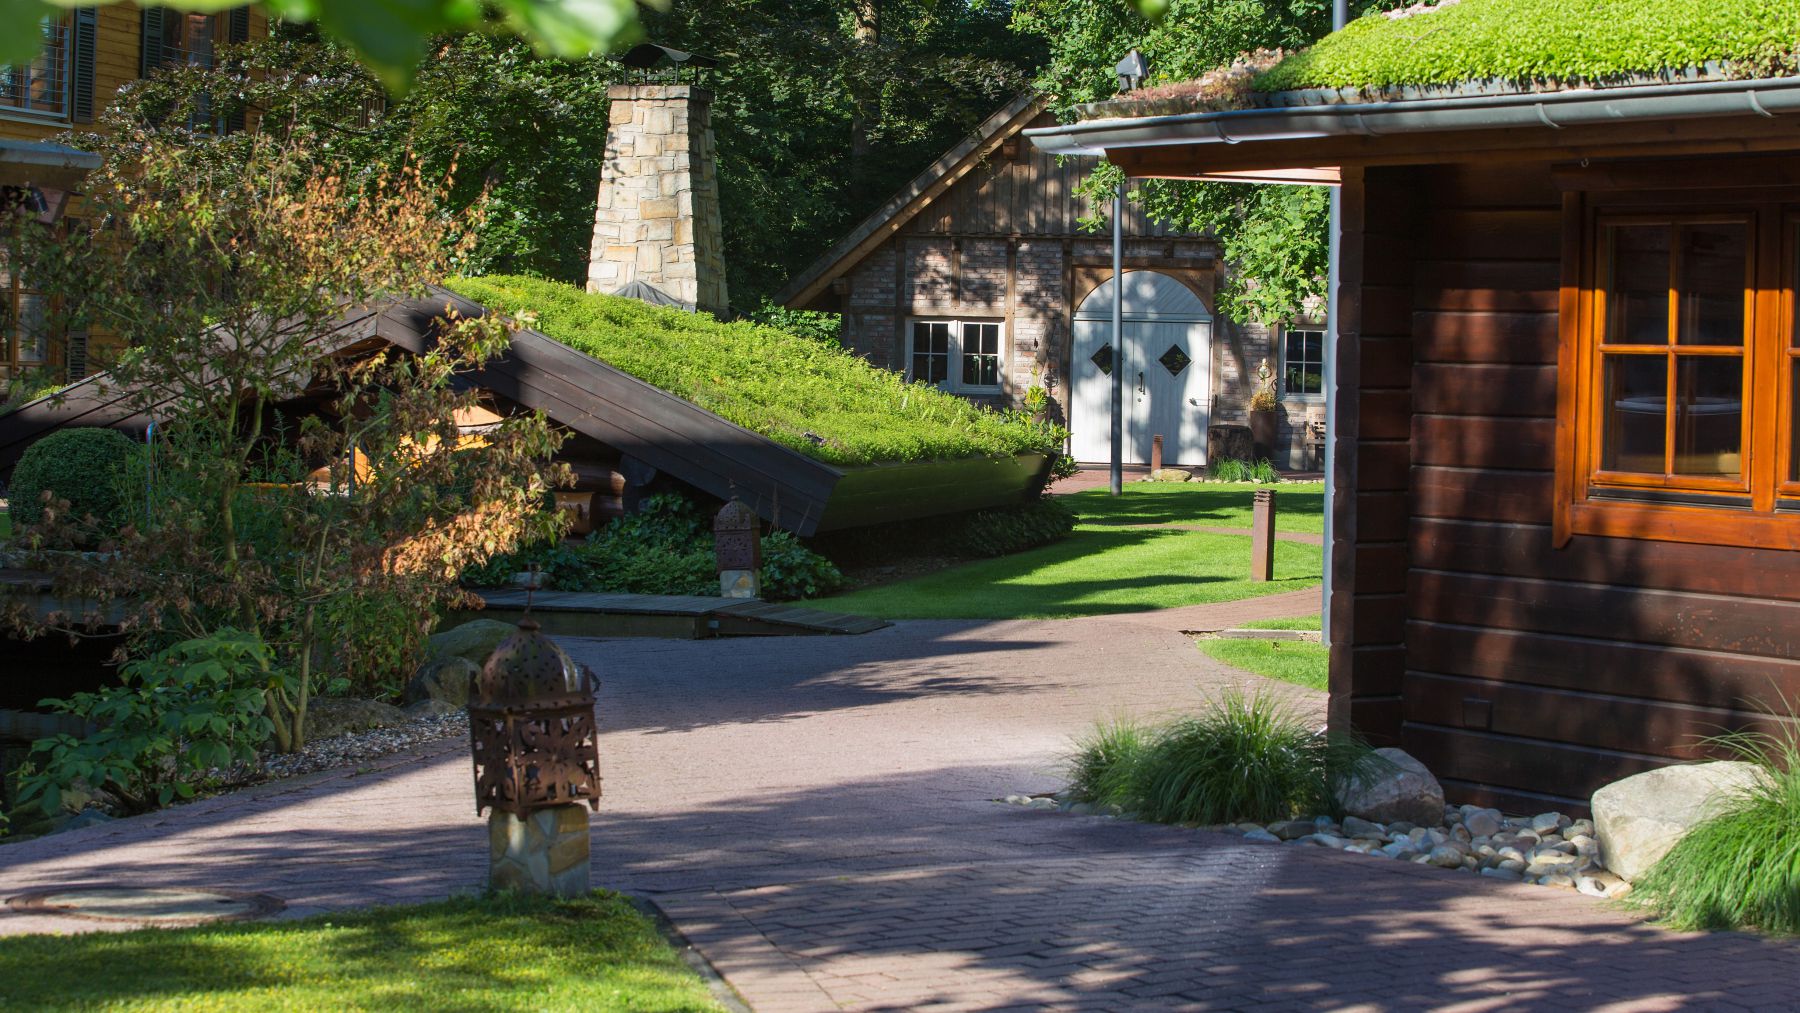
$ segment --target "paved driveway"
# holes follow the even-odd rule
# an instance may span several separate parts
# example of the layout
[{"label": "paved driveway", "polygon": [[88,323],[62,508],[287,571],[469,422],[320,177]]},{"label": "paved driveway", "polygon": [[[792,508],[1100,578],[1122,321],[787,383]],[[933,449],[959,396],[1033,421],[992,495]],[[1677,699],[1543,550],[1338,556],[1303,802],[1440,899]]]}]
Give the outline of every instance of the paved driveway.
[{"label": "paved driveway", "polygon": [[[990,801],[1009,792],[1051,790],[1067,739],[1109,713],[1149,715],[1187,709],[1235,678],[1175,632],[1309,610],[1314,591],[1148,617],[1001,623],[914,622],[862,637],[713,641],[569,641],[571,650],[601,671],[606,804],[593,826],[596,882],[651,896],[756,1009],[1152,1009],[1274,1006],[1520,1008],[1792,1007],[1800,948],[1737,935],[1685,936],[1657,931],[1585,897],[1293,846],[1259,845],[1209,833],[1028,811]],[[0,850],[0,896],[69,881],[186,884],[271,891],[297,913],[479,889],[485,860],[461,742],[358,772],[338,772]],[[95,926],[4,914],[0,933]],[[1318,715],[1321,696],[1283,687],[1294,707]]]}]

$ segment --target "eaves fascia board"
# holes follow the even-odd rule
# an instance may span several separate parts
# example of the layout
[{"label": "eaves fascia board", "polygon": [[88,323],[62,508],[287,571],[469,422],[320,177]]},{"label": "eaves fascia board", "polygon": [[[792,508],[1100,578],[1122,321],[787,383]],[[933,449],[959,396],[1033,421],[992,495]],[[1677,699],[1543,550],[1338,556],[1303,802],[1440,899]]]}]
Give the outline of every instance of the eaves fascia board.
[{"label": "eaves fascia board", "polygon": [[1708,82],[1433,99],[1228,110],[1132,118],[1103,119],[1024,131],[1038,148],[1059,155],[1104,155],[1108,149],[1179,145],[1234,144],[1253,142],[1527,127],[1560,129],[1605,123],[1752,115],[1770,118],[1800,112],[1800,77]]}]

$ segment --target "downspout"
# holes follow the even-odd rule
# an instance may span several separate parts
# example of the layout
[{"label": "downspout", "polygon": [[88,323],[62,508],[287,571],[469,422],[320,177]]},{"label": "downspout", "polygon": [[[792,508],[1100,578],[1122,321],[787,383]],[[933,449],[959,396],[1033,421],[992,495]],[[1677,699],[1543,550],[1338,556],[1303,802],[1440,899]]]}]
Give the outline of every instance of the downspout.
[{"label": "downspout", "polygon": [[[1327,308],[1323,362],[1326,427],[1324,457],[1322,594],[1321,605],[1321,640],[1328,650],[1332,642],[1331,616],[1333,539],[1335,526],[1333,522],[1335,466],[1338,454],[1335,415],[1340,397],[1337,386],[1338,322],[1338,291],[1342,236],[1342,187],[1332,187],[1329,194]],[[1347,22],[1347,0],[1333,0],[1333,32],[1342,29]]]},{"label": "downspout", "polygon": [[1123,379],[1126,369],[1125,351],[1122,338],[1122,312],[1123,292],[1122,269],[1122,220],[1124,200],[1124,179],[1116,184],[1112,205],[1112,278],[1114,289],[1112,304],[1111,335],[1113,358],[1111,409],[1110,490],[1113,497],[1122,496],[1123,413]]}]

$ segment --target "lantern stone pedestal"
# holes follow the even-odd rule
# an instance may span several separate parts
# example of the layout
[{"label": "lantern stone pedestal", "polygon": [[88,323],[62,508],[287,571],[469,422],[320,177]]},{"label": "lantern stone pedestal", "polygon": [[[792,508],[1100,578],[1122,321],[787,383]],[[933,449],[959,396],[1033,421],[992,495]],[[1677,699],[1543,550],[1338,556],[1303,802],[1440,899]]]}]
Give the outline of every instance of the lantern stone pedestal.
[{"label": "lantern stone pedestal", "polygon": [[524,817],[498,810],[489,814],[490,862],[489,888],[498,891],[503,890],[567,898],[585,895],[591,891],[589,813],[584,805],[568,804],[539,809]]},{"label": "lantern stone pedestal", "polygon": [[735,494],[714,517],[715,550],[721,596],[727,598],[755,598],[759,596],[760,544],[760,524],[756,513],[736,498]]}]

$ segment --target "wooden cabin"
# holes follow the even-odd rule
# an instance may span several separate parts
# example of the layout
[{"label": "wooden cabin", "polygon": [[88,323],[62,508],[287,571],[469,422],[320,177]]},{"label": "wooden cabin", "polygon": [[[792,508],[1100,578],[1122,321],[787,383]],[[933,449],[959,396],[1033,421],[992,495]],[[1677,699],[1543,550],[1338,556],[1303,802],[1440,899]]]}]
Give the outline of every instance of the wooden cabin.
[{"label": "wooden cabin", "polygon": [[1342,195],[1328,569],[1331,723],[1408,750],[1436,772],[1451,797],[1521,812],[1582,807],[1598,786],[1663,764],[1706,756],[1705,736],[1770,722],[1763,710],[1800,700],[1800,178],[1800,80],[1743,78],[1715,68],[1633,68],[1605,86],[1369,87],[1248,95],[1228,108],[1140,109],[1125,96],[1080,122],[1035,133],[1046,152],[1102,154],[1134,176],[1278,178],[1301,169],[1335,173]]},{"label": "wooden cabin", "polygon": [[[207,14],[123,2],[100,6],[64,8],[44,20],[40,56],[25,65],[0,65],[0,214],[24,207],[50,227],[62,215],[81,217],[80,180],[100,163],[96,156],[67,147],[57,139],[72,131],[90,131],[120,88],[167,66],[211,66],[220,47],[266,36],[267,16],[248,5]],[[47,334],[42,299],[18,273],[7,268],[7,252],[0,248],[0,397],[13,377],[48,372],[60,380],[79,379],[89,371],[89,334]],[[221,118],[217,130],[241,129],[245,124],[242,115]],[[106,335],[93,335],[95,345],[108,344]]]},{"label": "wooden cabin", "polygon": [[[1090,209],[1075,189],[1098,163],[1093,157],[1056,158],[1023,141],[1025,129],[1055,124],[1043,97],[1026,93],[993,114],[787,285],[775,298],[786,307],[839,313],[843,345],[875,363],[982,403],[1019,409],[1033,386],[1046,390],[1052,415],[1071,428],[1071,454],[1084,463],[1110,461],[1112,263],[1110,236],[1080,224]],[[1276,433],[1263,450],[1279,468],[1319,469],[1323,412],[1321,377],[1322,322],[1301,320],[1274,327],[1236,324],[1215,313],[1214,295],[1223,267],[1216,243],[1206,236],[1179,233],[1133,210],[1126,218],[1123,366],[1127,388],[1124,453],[1126,464],[1150,463],[1154,437],[1162,436],[1166,463],[1204,466],[1216,425],[1243,427],[1260,368],[1267,362],[1282,401]]]}]

